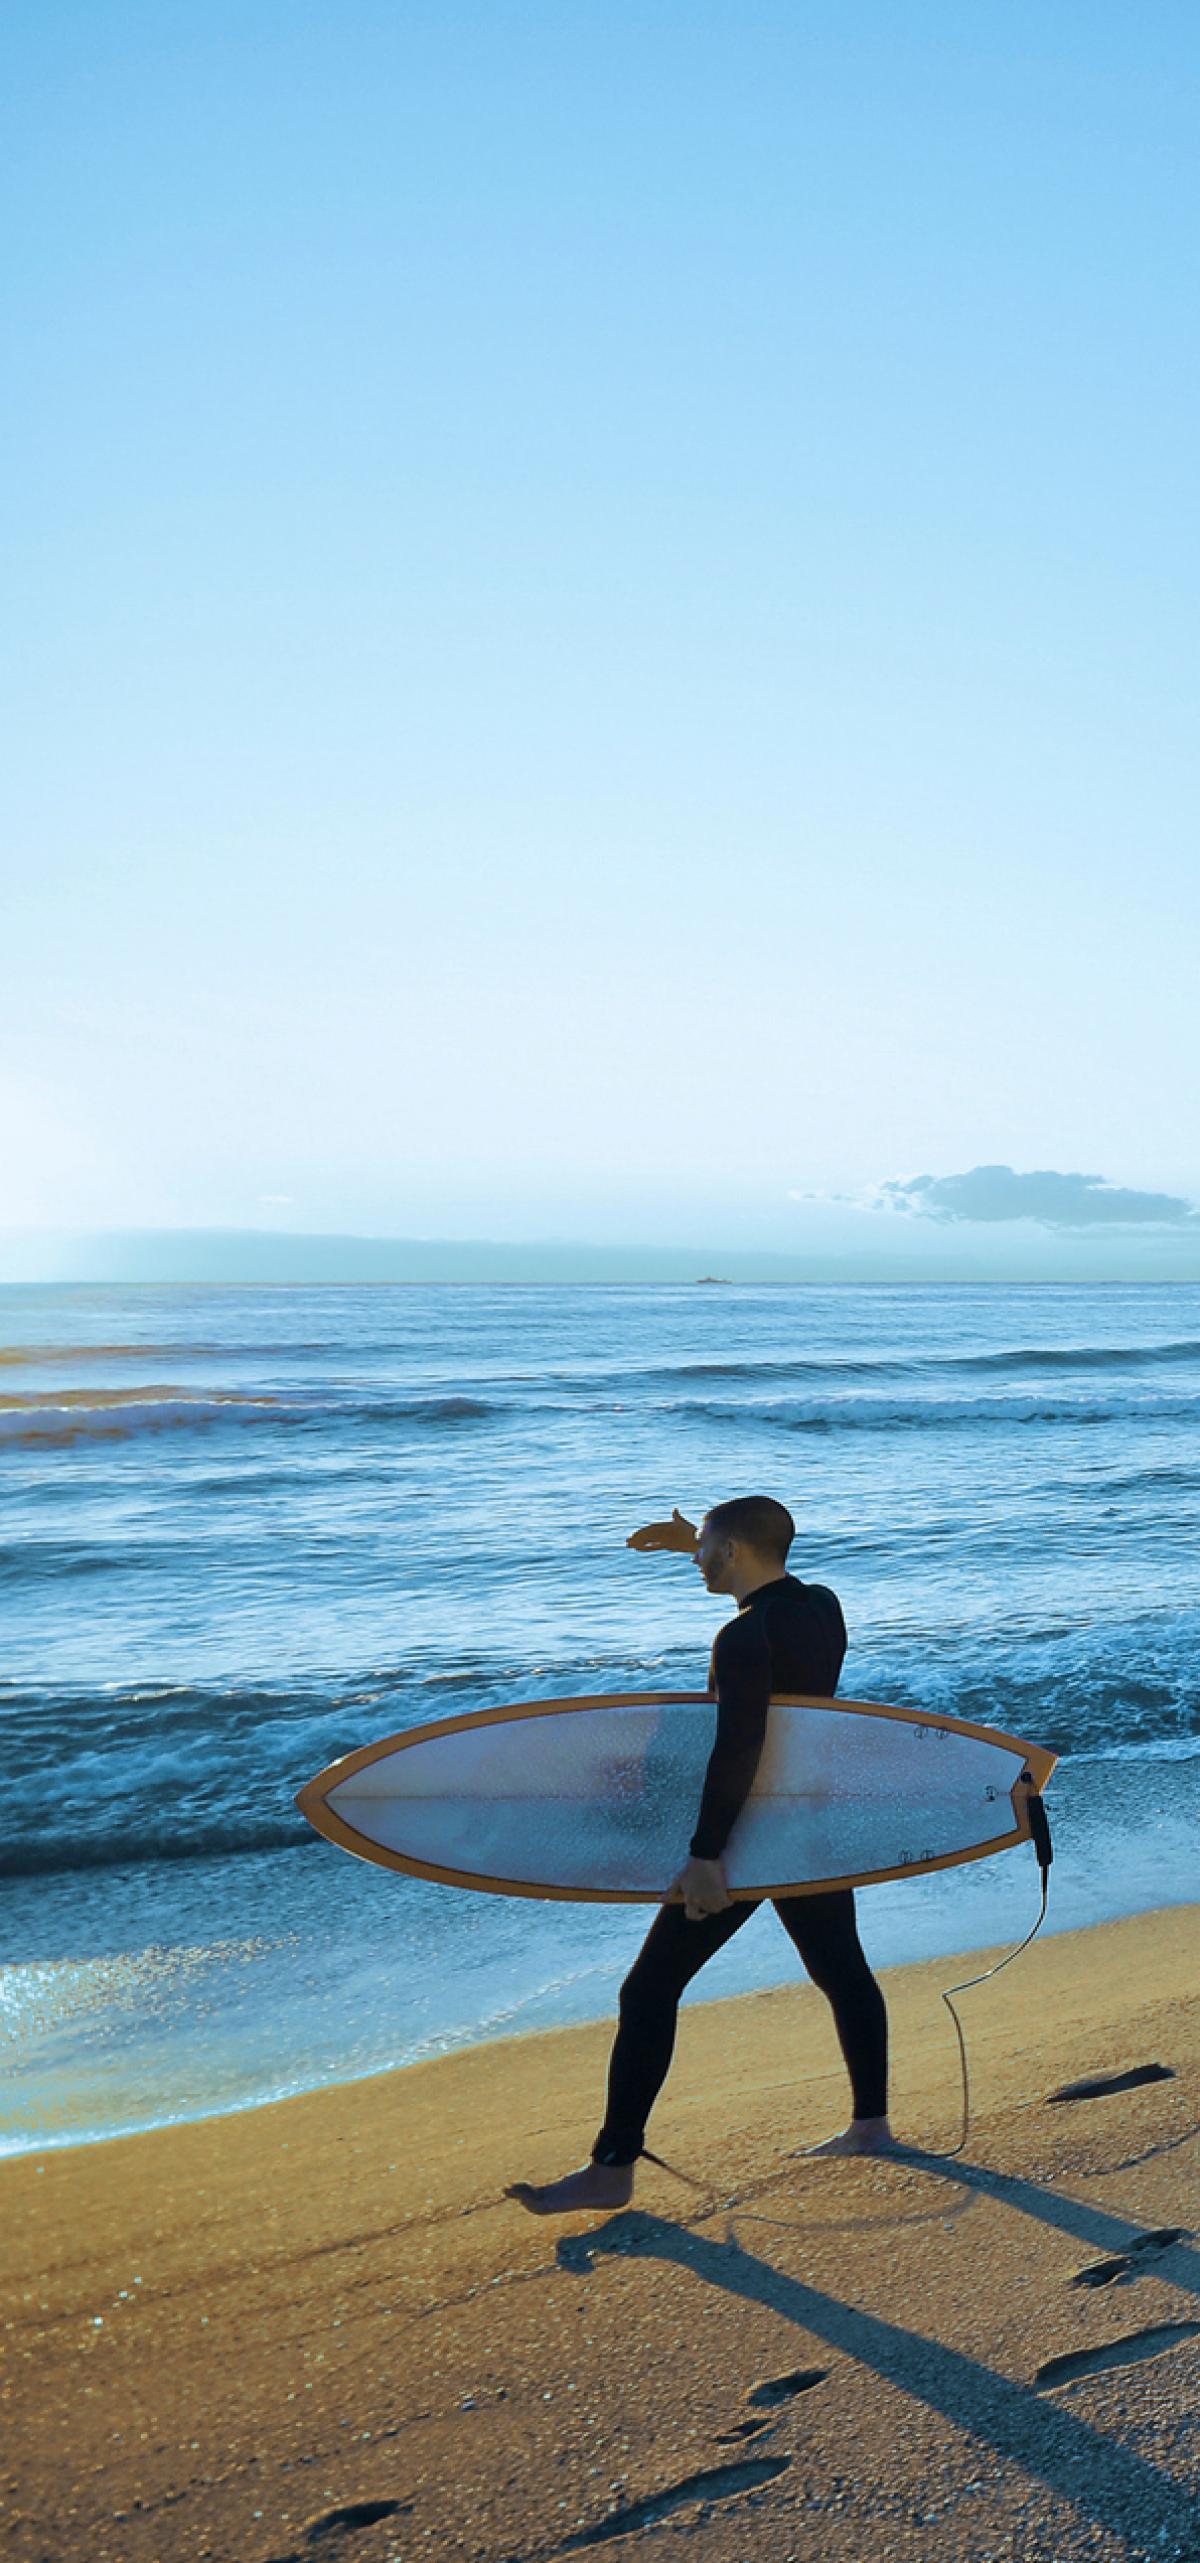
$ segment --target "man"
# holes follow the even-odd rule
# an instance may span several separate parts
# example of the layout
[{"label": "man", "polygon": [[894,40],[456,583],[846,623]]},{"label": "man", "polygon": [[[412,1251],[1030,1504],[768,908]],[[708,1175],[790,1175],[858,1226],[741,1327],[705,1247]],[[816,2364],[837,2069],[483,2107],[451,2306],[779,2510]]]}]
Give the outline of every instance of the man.
[{"label": "man", "polygon": [[[651,1927],[640,1955],[621,1989],[619,2025],[610,2063],[606,2117],[586,2167],[542,2188],[519,2182],[507,2193],[538,2215],[621,2207],[631,2199],[648,2116],[672,2061],[679,1998],[690,1981],[753,1915],[754,1902],[731,1902],[721,1857],[756,1774],[772,1692],[833,1696],[844,1658],[847,1636],[838,1598],[824,1586],[804,1583],[785,1570],[795,1525],[787,1509],[770,1497],[752,1496],[720,1504],[707,1513],[698,1532],[680,1513],[634,1533],[627,1545],[640,1550],[672,1550],[692,1555],[708,1591],[735,1599],[739,1615],[720,1630],[713,1649],[708,1688],[717,1703],[717,1728],[688,1859]],[[859,1943],[852,1890],[774,1898],[775,1908],[811,1977],[829,1999],[852,2086],[853,2116],[845,2132],[814,2151],[825,2153],[885,2152],[892,2142],[887,2116],[887,2027],[884,2000]]]}]

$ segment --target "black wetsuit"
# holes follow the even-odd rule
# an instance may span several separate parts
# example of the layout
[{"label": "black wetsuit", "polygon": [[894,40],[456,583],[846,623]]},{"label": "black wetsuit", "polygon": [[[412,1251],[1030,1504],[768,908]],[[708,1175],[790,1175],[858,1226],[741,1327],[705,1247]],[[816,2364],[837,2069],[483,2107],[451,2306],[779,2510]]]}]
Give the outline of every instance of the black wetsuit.
[{"label": "black wetsuit", "polygon": [[[717,1700],[717,1730],[690,1850],[697,1857],[720,1857],[752,1784],[762,1749],[771,1694],[834,1695],[847,1639],[841,1607],[832,1591],[785,1574],[745,1598],[737,1618],[720,1631],[713,1650],[708,1690]],[[643,2150],[646,2121],[672,2061],[678,2002],[688,1983],[757,1910],[754,1902],[739,1902],[698,1922],[688,1921],[682,1903],[662,1906],[621,1992],[619,2026],[610,2065],[607,2112],[592,2158],[611,2165],[633,2162]],[[887,2107],[887,2026],[884,2002],[858,1939],[853,1892],[843,1890],[772,1899],[810,1977],[828,1997],[851,2082],[855,2118],[882,2117]]]}]

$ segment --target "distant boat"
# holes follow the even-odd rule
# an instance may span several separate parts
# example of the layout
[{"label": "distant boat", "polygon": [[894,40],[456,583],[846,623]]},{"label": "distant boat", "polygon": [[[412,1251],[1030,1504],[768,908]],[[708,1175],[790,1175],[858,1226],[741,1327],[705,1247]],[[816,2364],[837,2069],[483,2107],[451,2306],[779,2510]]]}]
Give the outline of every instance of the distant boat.
[{"label": "distant boat", "polygon": [[697,1286],[730,1286],[729,1277],[710,1275],[697,1277]]}]

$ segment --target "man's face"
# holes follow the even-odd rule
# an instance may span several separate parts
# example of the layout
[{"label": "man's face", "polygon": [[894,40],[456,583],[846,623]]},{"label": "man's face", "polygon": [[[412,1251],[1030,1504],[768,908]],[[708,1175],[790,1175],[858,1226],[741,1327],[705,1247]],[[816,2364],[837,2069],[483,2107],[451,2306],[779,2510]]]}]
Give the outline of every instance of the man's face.
[{"label": "man's face", "polygon": [[713,1529],[707,1518],[701,1525],[694,1554],[695,1562],[709,1593],[720,1593],[730,1590],[727,1579],[732,1560],[735,1543],[727,1536]]}]

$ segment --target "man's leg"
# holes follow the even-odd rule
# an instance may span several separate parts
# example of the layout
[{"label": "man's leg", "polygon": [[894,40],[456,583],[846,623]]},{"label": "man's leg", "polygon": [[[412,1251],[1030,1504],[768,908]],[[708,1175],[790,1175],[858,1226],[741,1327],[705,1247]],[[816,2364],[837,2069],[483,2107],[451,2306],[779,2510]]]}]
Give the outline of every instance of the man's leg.
[{"label": "man's leg", "polygon": [[852,2087],[853,2121],[844,2134],[818,2150],[854,2153],[887,2150],[892,2142],[887,2115],[888,2035],[886,2008],[882,1992],[868,1965],[858,1934],[852,1890],[776,1899],[776,1909],[812,1980],[829,2000]]},{"label": "man's leg", "polygon": [[753,1915],[755,1904],[739,1903],[695,1923],[687,1920],[682,1904],[663,1905],[621,1990],[618,2029],[610,2062],[605,2120],[586,2169],[540,2189],[517,2183],[507,2192],[536,2213],[566,2212],[578,2208],[620,2206],[632,2196],[633,2168],[643,2149],[646,2121],[668,2071],[674,2047],[679,1999],[689,1982]]},{"label": "man's leg", "polygon": [[593,2149],[594,2162],[633,2165],[643,2149],[646,2122],[668,2072],[674,2049],[679,2001],[688,1984],[750,1918],[756,1908],[752,1903],[737,1903],[696,1923],[687,1919],[681,1904],[661,1908],[638,1958],[621,1988],[618,2029],[610,2062],[605,2122]]}]

